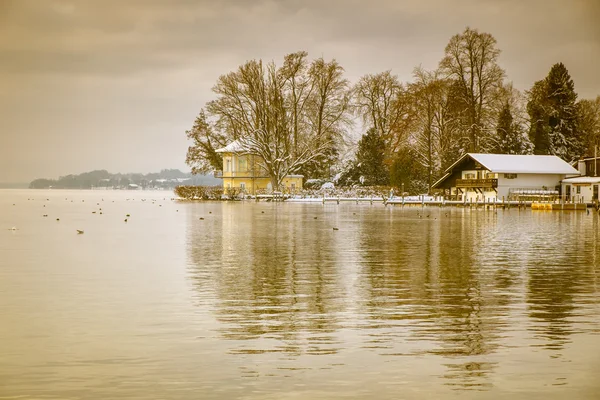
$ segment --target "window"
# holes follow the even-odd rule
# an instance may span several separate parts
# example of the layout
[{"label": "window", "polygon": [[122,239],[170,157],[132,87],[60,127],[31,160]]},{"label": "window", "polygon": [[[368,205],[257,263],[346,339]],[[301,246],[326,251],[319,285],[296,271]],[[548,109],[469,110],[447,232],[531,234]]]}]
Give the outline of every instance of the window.
[{"label": "window", "polygon": [[474,173],[465,173],[464,175],[464,179],[474,179],[476,178],[476,174]]},{"label": "window", "polygon": [[243,192],[244,190],[245,192],[246,186],[245,182],[241,182],[240,184],[240,188]]},{"label": "window", "polygon": [[581,186],[576,186],[576,193],[579,194],[581,193]]},{"label": "window", "polygon": [[241,157],[238,162],[239,166],[239,171],[242,172],[247,172],[247,160],[245,157]]},{"label": "window", "polygon": [[505,179],[515,179],[517,178],[517,174],[515,173],[505,173],[504,176]]},{"label": "window", "polygon": [[495,179],[497,178],[497,174],[493,173],[487,173],[486,175],[486,179]]},{"label": "window", "polygon": [[230,158],[226,158],[226,167],[225,171],[228,172],[230,172],[231,168],[231,160]]}]

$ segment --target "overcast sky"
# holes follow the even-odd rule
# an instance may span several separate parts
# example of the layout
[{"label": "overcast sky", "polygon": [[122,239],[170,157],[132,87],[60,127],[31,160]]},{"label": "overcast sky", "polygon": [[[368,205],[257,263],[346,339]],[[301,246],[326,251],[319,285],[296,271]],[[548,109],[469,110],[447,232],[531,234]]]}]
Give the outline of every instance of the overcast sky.
[{"label": "overcast sky", "polygon": [[217,0],[203,1],[181,0],[96,0],[0,0],[0,182],[23,182],[42,177],[50,178],[102,168],[114,172],[151,172],[166,168],[188,169],[184,162],[188,144],[185,134],[201,107],[213,97],[211,89],[219,75],[229,72],[248,59],[274,60],[279,66],[285,54],[305,49],[311,58],[337,59],[353,84],[361,75],[391,70],[403,81],[409,81],[415,65],[435,69],[451,36],[470,27],[493,34],[501,50],[500,63],[517,88],[524,91],[547,74],[552,64],[562,61],[571,73],[580,98],[595,98],[600,92],[600,0],[472,0],[438,1],[416,0]]}]

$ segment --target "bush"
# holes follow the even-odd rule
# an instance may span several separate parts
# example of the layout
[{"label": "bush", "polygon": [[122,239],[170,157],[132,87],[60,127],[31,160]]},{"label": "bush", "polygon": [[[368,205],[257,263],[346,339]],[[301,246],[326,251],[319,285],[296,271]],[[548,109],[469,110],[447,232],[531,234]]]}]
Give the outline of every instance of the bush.
[{"label": "bush", "polygon": [[243,192],[241,188],[237,187],[229,187],[231,188],[227,188],[225,192],[226,196],[231,199],[234,199],[240,196]]},{"label": "bush", "polygon": [[223,194],[223,190],[222,186],[177,186],[174,190],[175,194],[181,198],[188,200],[220,200]]},{"label": "bush", "polygon": [[322,185],[327,182],[325,179],[309,179],[304,183],[303,187],[306,189],[317,189],[321,188]]}]

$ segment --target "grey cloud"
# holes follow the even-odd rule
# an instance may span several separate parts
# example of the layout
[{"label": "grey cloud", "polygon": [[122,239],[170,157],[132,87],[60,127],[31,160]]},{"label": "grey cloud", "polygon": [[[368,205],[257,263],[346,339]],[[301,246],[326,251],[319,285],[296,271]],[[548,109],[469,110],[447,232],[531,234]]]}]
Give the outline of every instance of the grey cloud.
[{"label": "grey cloud", "polygon": [[[600,93],[600,75],[596,72],[600,59],[600,1],[594,0],[412,0],[408,1],[388,0],[171,0],[0,0],[0,181],[14,180],[18,170],[23,177],[54,176],[98,167],[130,171],[182,167],[187,144],[183,133],[203,104],[212,98],[211,88],[219,75],[234,69],[248,59],[259,58],[280,63],[285,53],[306,49],[312,57],[336,58],[346,70],[348,78],[354,81],[364,74],[391,69],[403,80],[410,80],[414,66],[436,67],[451,36],[468,26],[494,34],[502,51],[500,62],[517,88],[524,90],[546,75],[553,63],[563,60],[573,77],[580,97],[594,97]],[[128,157],[138,147],[145,149],[151,157]],[[76,143],[78,152],[68,150]]]}]

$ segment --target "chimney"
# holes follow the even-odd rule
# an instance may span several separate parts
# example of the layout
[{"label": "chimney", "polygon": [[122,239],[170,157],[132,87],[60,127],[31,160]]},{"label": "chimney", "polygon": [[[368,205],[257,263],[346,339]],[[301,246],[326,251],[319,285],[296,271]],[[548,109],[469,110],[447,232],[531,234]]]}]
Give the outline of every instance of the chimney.
[{"label": "chimney", "polygon": [[578,169],[581,174],[581,175],[585,176],[586,174],[586,165],[584,160],[579,160],[578,163]]}]

